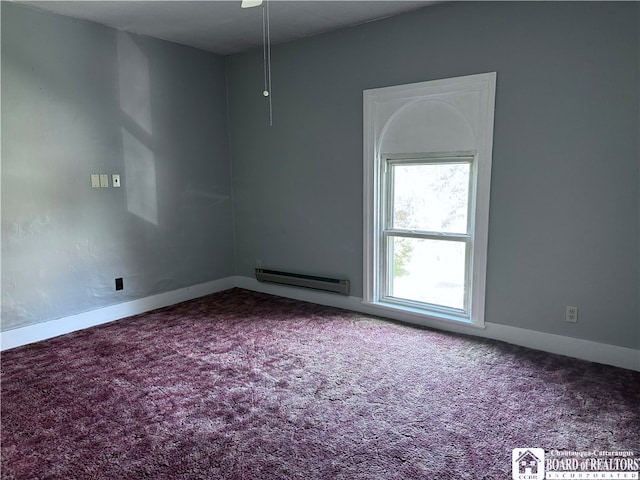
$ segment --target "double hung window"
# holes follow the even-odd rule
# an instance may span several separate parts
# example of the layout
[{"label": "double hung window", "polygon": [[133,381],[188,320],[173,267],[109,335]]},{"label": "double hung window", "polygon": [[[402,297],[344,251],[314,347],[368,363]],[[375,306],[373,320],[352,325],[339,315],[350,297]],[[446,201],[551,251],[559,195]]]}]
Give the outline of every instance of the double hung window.
[{"label": "double hung window", "polygon": [[364,256],[365,304],[409,315],[408,321],[427,324],[429,319],[464,322],[478,326],[484,326],[484,302],[488,237],[489,197],[496,73],[492,73],[364,91]]},{"label": "double hung window", "polygon": [[381,212],[382,236],[383,300],[393,303],[435,309],[456,314],[467,314],[469,309],[469,262],[473,245],[469,213],[472,199],[474,155],[462,155],[456,156],[434,156],[387,158],[384,163],[384,206]]}]

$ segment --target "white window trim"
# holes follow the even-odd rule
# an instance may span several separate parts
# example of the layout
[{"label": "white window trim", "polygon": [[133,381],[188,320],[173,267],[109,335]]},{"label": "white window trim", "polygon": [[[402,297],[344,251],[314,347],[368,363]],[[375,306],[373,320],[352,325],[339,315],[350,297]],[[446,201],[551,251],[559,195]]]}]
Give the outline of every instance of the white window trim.
[{"label": "white window trim", "polygon": [[[382,181],[385,187],[381,187],[383,205],[379,212],[382,240],[379,255],[388,259],[386,264],[381,268],[380,299],[381,303],[405,306],[412,304],[418,309],[427,309],[455,316],[466,315],[470,310],[470,292],[466,292],[463,311],[450,307],[425,304],[421,302],[399,299],[387,295],[391,278],[389,259],[388,242],[387,237],[392,236],[402,238],[404,234],[417,238],[429,238],[433,240],[444,240],[451,239],[456,242],[464,239],[466,254],[465,264],[471,263],[469,256],[473,250],[473,228],[474,220],[473,216],[474,186],[475,171],[477,163],[474,152],[455,152],[416,154],[404,155],[400,154],[384,155],[381,159],[380,165],[382,169],[381,176],[387,176]],[[393,229],[390,224],[392,216],[391,181],[392,183],[391,165],[405,164],[416,163],[422,164],[465,163],[470,164],[469,187],[469,194],[467,210],[467,233],[431,233],[424,231],[406,231]],[[470,283],[470,279],[466,278],[465,285]],[[456,236],[461,240],[454,240]]]},{"label": "white window trim", "polygon": [[[412,322],[427,325],[435,320],[484,328],[489,211],[495,96],[496,72],[363,91],[364,121],[363,149],[364,155],[363,170],[364,174],[363,223],[364,252],[363,266],[364,294],[363,303],[382,312],[397,313]],[[478,144],[475,153],[476,169],[472,212],[473,240],[471,286],[468,317],[446,312],[400,305],[384,301],[380,277],[383,273],[380,263],[382,220],[379,209],[384,208],[382,194],[382,170],[388,155],[380,151],[380,144],[384,131],[384,125],[407,105],[433,96],[457,92],[478,92],[480,100],[480,115],[478,130]],[[390,102],[398,103],[393,114],[382,118],[378,111]],[[455,152],[437,152],[448,156]],[[426,152],[420,155],[437,153]]]}]

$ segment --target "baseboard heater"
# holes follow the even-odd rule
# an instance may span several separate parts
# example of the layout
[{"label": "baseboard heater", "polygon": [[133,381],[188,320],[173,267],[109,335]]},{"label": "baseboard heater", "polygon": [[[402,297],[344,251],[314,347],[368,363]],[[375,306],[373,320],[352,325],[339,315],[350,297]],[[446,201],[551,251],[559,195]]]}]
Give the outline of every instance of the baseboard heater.
[{"label": "baseboard heater", "polygon": [[255,273],[258,281],[306,288],[336,293],[349,296],[349,280],[310,275],[260,268],[256,268]]}]

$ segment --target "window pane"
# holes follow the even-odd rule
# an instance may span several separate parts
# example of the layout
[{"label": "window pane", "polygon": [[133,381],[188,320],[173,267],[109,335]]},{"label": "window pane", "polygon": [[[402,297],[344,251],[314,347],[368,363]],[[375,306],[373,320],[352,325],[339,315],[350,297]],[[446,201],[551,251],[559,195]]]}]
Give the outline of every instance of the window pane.
[{"label": "window pane", "polygon": [[432,304],[462,310],[465,304],[465,259],[466,243],[460,242],[397,237],[390,236],[389,241],[389,248],[392,270],[389,274],[388,296],[396,298]]},{"label": "window pane", "polygon": [[461,233],[467,233],[470,163],[457,164],[442,163],[416,165],[406,164],[393,166],[393,185],[392,228],[438,232]]}]

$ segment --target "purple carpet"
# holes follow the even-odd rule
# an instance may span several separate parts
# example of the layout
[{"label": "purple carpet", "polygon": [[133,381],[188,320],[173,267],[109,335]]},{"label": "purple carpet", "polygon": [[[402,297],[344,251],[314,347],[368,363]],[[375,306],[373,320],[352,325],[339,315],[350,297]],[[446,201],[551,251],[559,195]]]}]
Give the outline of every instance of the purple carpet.
[{"label": "purple carpet", "polygon": [[550,450],[625,450],[640,455],[640,373],[567,358],[497,342],[400,325],[349,312],[237,289],[233,289],[189,302],[2,353],[1,462],[3,479],[173,479],[510,479],[512,448],[535,447]]}]

